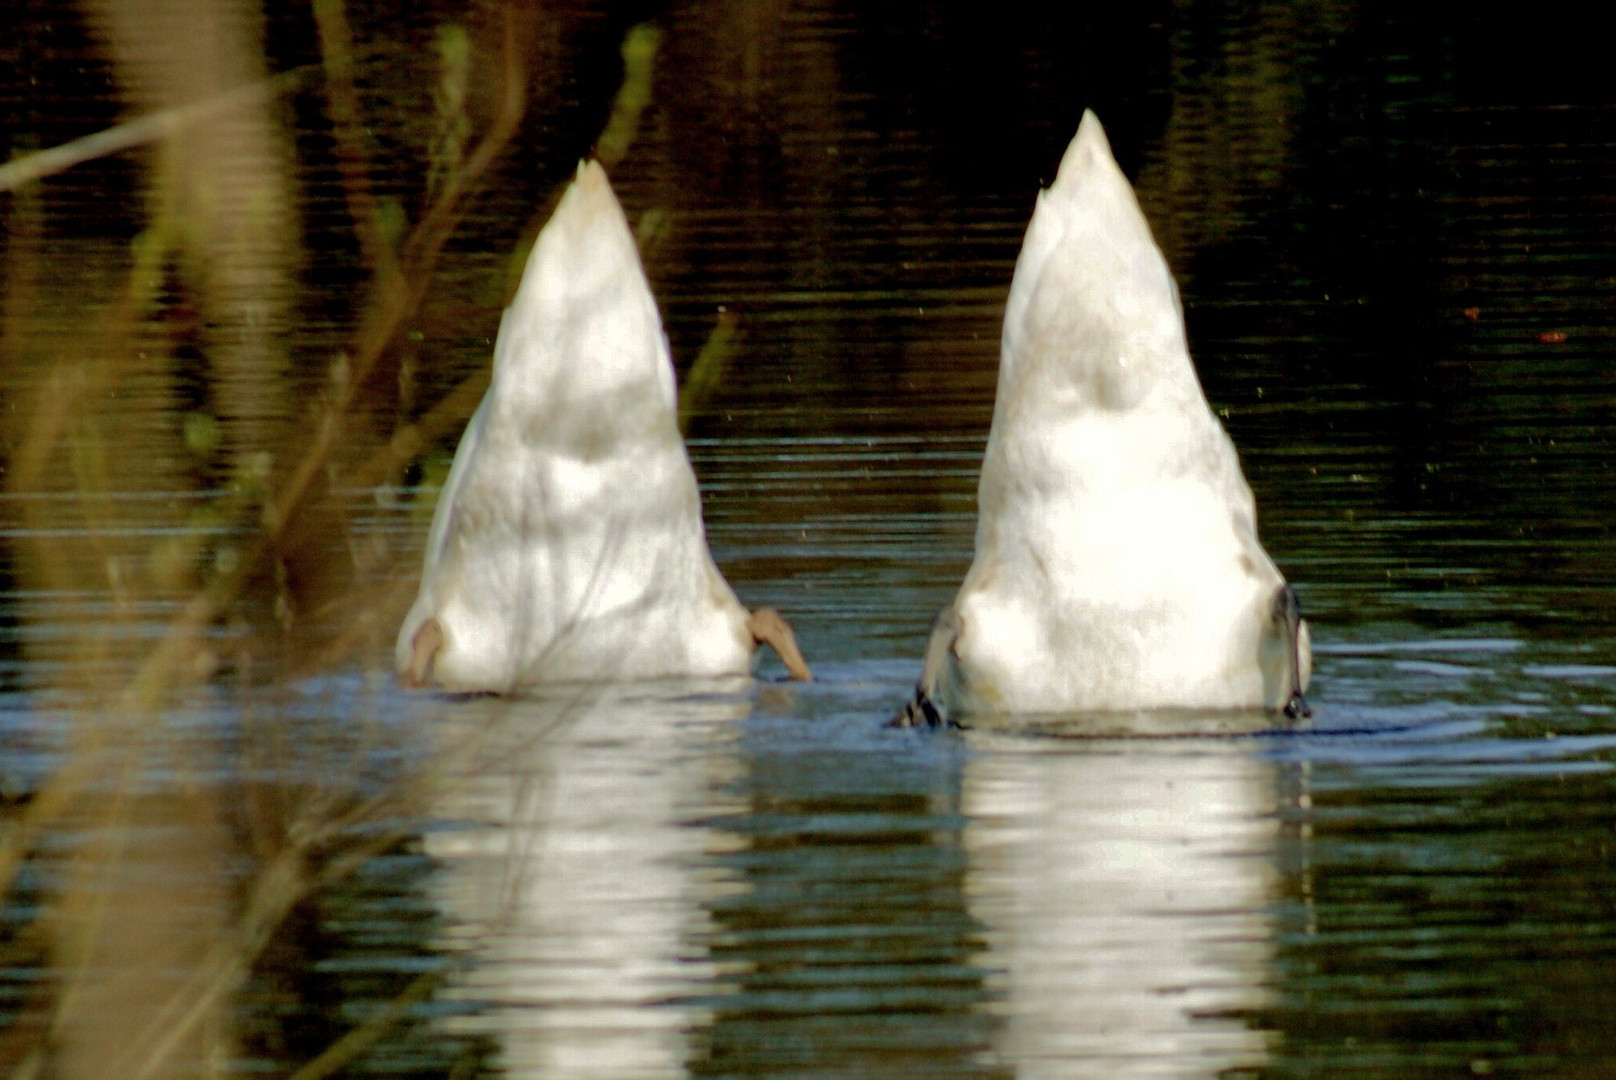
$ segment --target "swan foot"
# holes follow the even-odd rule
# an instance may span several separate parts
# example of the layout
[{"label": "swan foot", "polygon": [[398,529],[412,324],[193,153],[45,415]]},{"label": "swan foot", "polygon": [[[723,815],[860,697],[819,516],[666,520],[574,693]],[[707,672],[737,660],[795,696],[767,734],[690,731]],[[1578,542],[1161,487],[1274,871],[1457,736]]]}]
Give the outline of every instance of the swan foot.
[{"label": "swan foot", "polygon": [[922,672],[912,697],[900,714],[888,722],[888,727],[903,728],[927,727],[931,729],[946,728],[965,730],[966,726],[948,715],[945,705],[939,705],[940,692],[956,658],[954,649],[960,633],[962,619],[952,605],[938,614],[928,639]]},{"label": "swan foot", "polygon": [[950,720],[927,694],[922,687],[917,686],[914,695],[899,714],[889,720],[886,726],[890,728],[917,728],[924,727],[933,730],[946,727],[959,728],[963,726]]},{"label": "swan foot", "polygon": [[813,676],[797,644],[794,634],[785,619],[775,609],[761,608],[749,613],[748,628],[756,643],[770,645],[779,656],[786,667],[791,679],[798,681],[813,681]]},{"label": "swan foot", "polygon": [[411,640],[411,656],[409,664],[401,679],[405,688],[420,688],[428,685],[427,674],[430,670],[434,658],[445,642],[445,636],[441,625],[435,617],[428,617],[416,631]]},{"label": "swan foot", "polygon": [[1276,592],[1274,603],[1275,619],[1283,622],[1286,639],[1290,687],[1288,695],[1280,711],[1289,719],[1302,719],[1312,717],[1311,709],[1303,695],[1301,684],[1300,642],[1301,615],[1299,601],[1293,587],[1286,583]]}]

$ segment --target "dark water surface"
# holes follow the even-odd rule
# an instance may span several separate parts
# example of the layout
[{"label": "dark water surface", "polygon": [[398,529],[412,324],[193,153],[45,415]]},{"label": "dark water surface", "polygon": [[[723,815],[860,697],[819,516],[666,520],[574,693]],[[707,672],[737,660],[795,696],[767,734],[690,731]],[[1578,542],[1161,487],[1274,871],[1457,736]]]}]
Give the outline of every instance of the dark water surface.
[{"label": "dark water surface", "polygon": [[[1616,516],[1611,417],[1616,398],[1616,90],[1592,29],[1553,3],[1492,21],[1446,4],[1413,16],[1370,4],[1155,4],[1119,12],[1026,3],[864,5],[827,0],[348,9],[365,183],[357,185],[325,87],[313,14],[295,5],[258,26],[225,0],[148,5],[194,29],[194,57],[147,44],[112,0],[77,11],[14,3],[0,42],[0,138],[19,157],[254,74],[295,73],[187,169],[144,150],[98,159],[0,197],[6,267],[0,396],[0,805],[9,901],[0,924],[0,1066],[30,1076],[240,1074],[579,1077],[1595,1077],[1616,1075]],[[927,627],[971,559],[976,471],[992,408],[1000,314],[1026,217],[1086,106],[1098,111],[1179,278],[1202,383],[1241,451],[1269,550],[1299,591],[1316,643],[1312,726],[1250,735],[1249,717],[1160,738],[1160,721],[924,735],[883,729],[914,680]],[[459,419],[389,471],[363,464],[486,364],[513,260],[613,111],[625,35],[645,21],[660,30],[648,99],[612,179],[640,234],[682,379],[706,344],[731,342],[687,426],[715,557],[745,602],[787,612],[821,680],[817,684],[640,688],[510,702],[404,694],[389,675],[391,638]],[[363,356],[374,260],[356,216],[387,246],[423,220],[456,137],[466,159],[497,116],[503,41],[525,64],[524,112],[449,235],[421,297],[357,392],[316,507],[204,627],[191,671],[153,713],[129,705],[137,667],[203,588],[254,555],[262,508]],[[468,49],[463,130],[448,122],[439,41]],[[206,63],[233,28],[250,49]],[[169,234],[171,254],[146,273],[141,255]]]}]

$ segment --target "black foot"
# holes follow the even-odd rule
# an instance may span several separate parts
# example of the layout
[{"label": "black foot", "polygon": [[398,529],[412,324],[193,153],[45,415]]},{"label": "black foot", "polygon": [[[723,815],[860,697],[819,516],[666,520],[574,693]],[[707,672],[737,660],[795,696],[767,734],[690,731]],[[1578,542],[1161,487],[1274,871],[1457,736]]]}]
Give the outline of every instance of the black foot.
[{"label": "black foot", "polygon": [[887,726],[893,728],[915,728],[924,727],[934,730],[947,727],[960,727],[944,716],[923,690],[917,687],[914,697],[907,703],[902,711],[888,722]]},{"label": "black foot", "polygon": [[1283,623],[1287,639],[1290,692],[1281,711],[1289,719],[1311,718],[1311,709],[1302,694],[1300,664],[1300,632],[1302,619],[1299,602],[1294,589],[1286,583],[1275,594],[1274,607],[1275,618]]}]

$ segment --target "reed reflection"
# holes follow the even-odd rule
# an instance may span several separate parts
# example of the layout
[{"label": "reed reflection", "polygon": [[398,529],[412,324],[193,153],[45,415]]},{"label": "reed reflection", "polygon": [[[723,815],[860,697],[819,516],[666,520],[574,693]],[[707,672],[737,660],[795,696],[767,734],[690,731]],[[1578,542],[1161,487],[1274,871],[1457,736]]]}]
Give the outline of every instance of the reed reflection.
[{"label": "reed reflection", "polygon": [[1090,1077],[1102,1066],[1107,1076],[1213,1078],[1235,1069],[1261,1067],[1269,1058],[1270,1038],[1245,1018],[1266,1003],[1271,931],[1269,909],[1275,891],[1275,777],[1246,740],[1108,741],[1023,738],[978,732],[963,782],[971,910],[987,927],[983,965],[1000,973],[1004,1024],[998,1051],[1026,1077]]}]

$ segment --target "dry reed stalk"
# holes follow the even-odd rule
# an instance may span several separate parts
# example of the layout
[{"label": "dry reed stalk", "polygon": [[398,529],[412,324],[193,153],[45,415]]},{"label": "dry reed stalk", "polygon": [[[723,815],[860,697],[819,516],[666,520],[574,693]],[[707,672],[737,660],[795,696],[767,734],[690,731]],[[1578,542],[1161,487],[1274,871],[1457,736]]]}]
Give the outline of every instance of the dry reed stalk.
[{"label": "dry reed stalk", "polygon": [[311,66],[287,71],[270,78],[250,83],[204,101],[153,111],[135,119],[52,148],[16,158],[0,166],[0,192],[14,191],[78,165],[174,137],[195,126],[235,109],[276,99],[298,87],[314,70]]},{"label": "dry reed stalk", "polygon": [[[396,262],[379,232],[365,239],[364,230],[377,221],[357,137],[358,113],[351,80],[351,43],[339,4],[321,0],[317,4],[334,120],[350,142],[339,152],[353,220],[374,271],[372,294],[339,383],[314,420],[298,462],[272,493],[246,484],[221,504],[226,520],[259,515],[233,560],[208,572],[127,680],[97,696],[98,724],[85,725],[73,750],[0,834],[0,894],[10,894],[22,861],[45,833],[82,807],[92,784],[120,774],[92,816],[113,830],[77,894],[58,897],[60,913],[93,937],[109,926],[111,893],[90,884],[118,872],[120,848],[147,817],[130,795],[154,721],[179,690],[207,676],[207,632],[288,544],[340,448],[359,388],[395,342],[426,294],[440,253],[465,211],[464,204],[517,130],[525,107],[526,78],[508,10],[501,54],[501,95],[493,123],[400,249]],[[186,1045],[203,1038],[294,905],[406,837],[405,829],[372,830],[362,842],[353,838],[358,826],[401,815],[421,794],[465,763],[463,754],[449,753],[409,778],[409,783],[342,810],[325,799],[306,806],[285,824],[240,901],[240,914],[217,934],[182,984],[145,1012],[149,1018],[106,1063],[118,1074],[163,1075]],[[150,313],[162,268],[174,251],[172,227],[160,213],[140,246],[121,298],[101,323],[93,359],[55,372],[37,394],[37,407],[13,462],[8,487],[22,493],[44,489],[44,477],[89,401],[119,381],[133,332]],[[159,138],[296,83],[285,76],[227,94],[227,100],[197,103],[131,122],[103,139],[82,140],[69,152],[30,159],[0,176],[21,184],[92,156]],[[383,451],[348,477],[349,482],[375,483],[469,416],[488,379],[483,371],[465,381],[413,424],[398,428]],[[620,159],[649,95],[649,65],[656,38],[636,30],[634,62],[602,142]],[[433,986],[417,981],[388,1010],[307,1065],[307,1076],[323,1075],[359,1053]],[[103,498],[112,486],[102,463],[87,459],[77,485],[81,512],[91,527],[117,521],[117,509]],[[376,616],[397,603],[392,587],[377,604],[349,604],[371,620],[320,656],[334,664],[374,629]],[[61,1031],[94,974],[82,966],[67,978],[51,1030]],[[75,571],[49,543],[39,543],[35,556],[45,586],[73,581]],[[38,1055],[29,1055],[19,1068],[38,1068]],[[318,854],[335,851],[316,872]],[[90,954],[82,942],[73,951],[82,959]]]},{"label": "dry reed stalk", "polygon": [[363,119],[353,79],[353,39],[342,0],[314,0],[312,7],[321,47],[327,110],[333,125],[337,163],[349,212],[364,262],[372,268],[378,280],[389,281],[399,273],[396,253],[380,227],[380,214],[370,181],[370,172],[363,140]]}]

